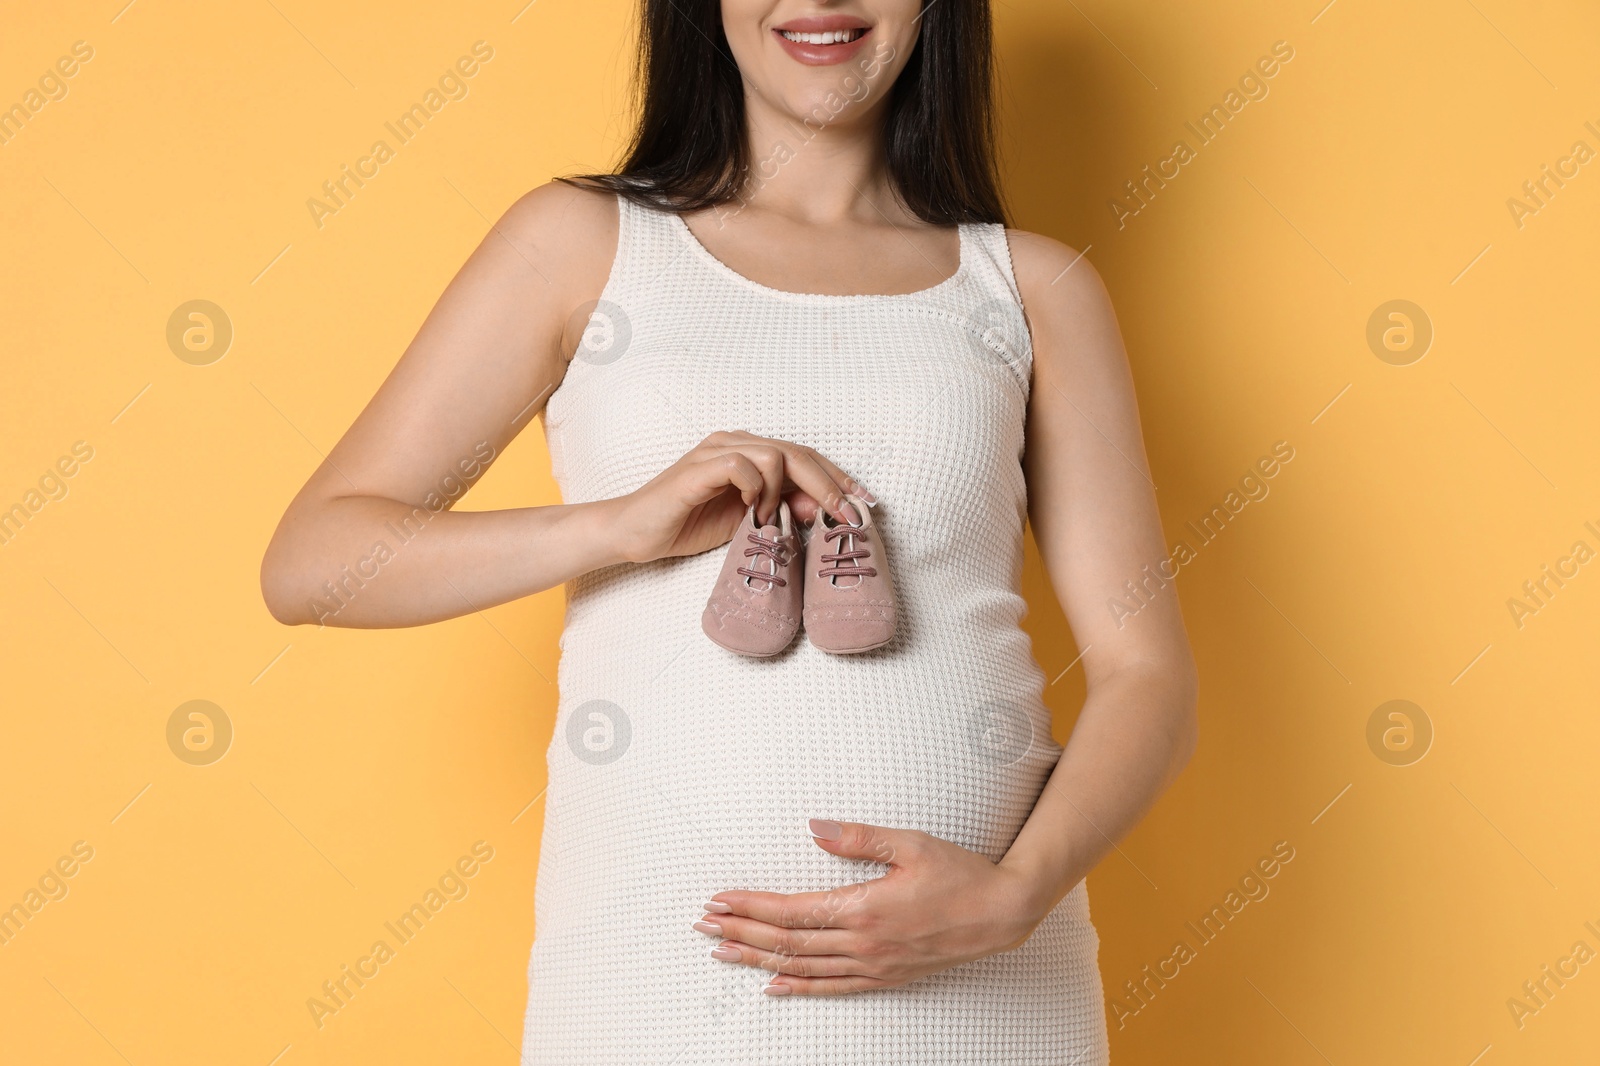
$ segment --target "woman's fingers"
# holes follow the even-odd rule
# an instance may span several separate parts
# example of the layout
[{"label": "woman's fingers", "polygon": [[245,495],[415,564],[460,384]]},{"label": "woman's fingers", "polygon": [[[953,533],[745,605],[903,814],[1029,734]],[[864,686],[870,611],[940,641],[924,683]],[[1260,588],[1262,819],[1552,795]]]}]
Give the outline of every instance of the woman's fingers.
[{"label": "woman's fingers", "polygon": [[764,521],[770,520],[776,513],[785,483],[785,456],[774,443],[742,433],[721,432],[710,435],[683,458],[693,464],[714,464],[707,469],[716,469],[717,462],[736,463],[741,471],[755,470],[758,481],[753,488],[743,481],[738,484],[745,504],[756,506],[758,518]]},{"label": "woman's fingers", "polygon": [[765,444],[750,444],[741,446],[740,451],[750,459],[761,472],[763,480],[762,492],[757,503],[757,518],[763,523],[775,520],[785,478],[785,461],[783,453],[776,447]]},{"label": "woman's fingers", "polygon": [[708,914],[693,926],[696,930],[714,936],[719,936],[766,951],[784,955],[820,955],[849,954],[851,947],[859,942],[859,936],[847,930],[834,928],[787,928],[748,918],[725,914]]},{"label": "woman's fingers", "polygon": [[812,819],[810,823],[814,844],[841,857],[867,860],[899,867],[910,865],[927,858],[930,850],[937,842],[921,831],[883,827],[869,824]]},{"label": "woman's fingers", "polygon": [[724,941],[712,950],[713,957],[722,961],[736,963],[764,969],[775,974],[782,974],[800,977],[824,977],[855,976],[863,980],[873,980],[861,972],[867,967],[861,960],[842,955],[793,955],[772,952],[738,941]]},{"label": "woman's fingers", "polygon": [[835,465],[806,447],[787,441],[757,437],[741,430],[710,434],[635,493],[625,510],[629,540],[619,545],[628,560],[642,562],[673,555],[695,554],[722,544],[735,532],[746,508],[754,507],[762,522],[773,522],[781,501],[787,497],[798,524],[813,522],[821,500],[838,520],[855,521],[843,508],[843,496],[854,484]]},{"label": "woman's fingers", "polygon": [[813,977],[778,975],[762,991],[768,995],[801,995],[822,996],[843,995],[861,992],[876,988],[890,987],[895,983],[870,977],[856,975]]},{"label": "woman's fingers", "polygon": [[843,497],[851,491],[871,499],[859,485],[835,464],[809,447],[789,441],[758,437],[743,431],[724,431],[709,435],[698,447],[718,453],[739,452],[756,459],[759,454],[765,463],[768,449],[782,459],[782,470],[772,475],[778,483],[770,500],[762,503],[774,509],[785,480],[799,490],[793,499],[803,513],[797,515],[803,522],[812,519],[817,503],[837,519],[850,522],[855,519],[843,506]]},{"label": "woman's fingers", "polygon": [[867,881],[825,891],[790,894],[741,890],[732,890],[716,894],[704,909],[714,912],[703,920],[715,922],[744,918],[780,928],[813,930],[846,928],[853,908],[866,899],[874,882]]},{"label": "woman's fingers", "polygon": [[835,482],[842,486],[846,492],[859,496],[869,503],[877,503],[876,497],[867,489],[830,460],[818,453],[813,452],[814,457],[830,474]]},{"label": "woman's fingers", "polygon": [[714,499],[730,486],[736,489],[747,506],[759,500],[765,487],[765,476],[758,465],[740,451],[723,451],[689,464],[684,469],[691,493],[690,504],[697,505]]},{"label": "woman's fingers", "polygon": [[787,472],[791,481],[837,520],[848,522],[860,521],[857,517],[849,513],[845,506],[844,497],[853,481],[833,464],[808,447],[784,441]]}]

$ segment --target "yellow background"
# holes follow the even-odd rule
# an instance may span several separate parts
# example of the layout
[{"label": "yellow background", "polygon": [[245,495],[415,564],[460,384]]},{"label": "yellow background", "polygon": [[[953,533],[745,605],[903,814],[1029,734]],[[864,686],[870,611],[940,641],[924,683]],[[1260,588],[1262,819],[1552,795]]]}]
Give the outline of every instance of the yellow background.
[{"label": "yellow background", "polygon": [[[107,3],[9,6],[0,38],[0,104],[18,100],[79,39],[95,54],[0,152],[6,388],[0,391],[0,507],[17,502],[79,440],[95,455],[0,553],[5,658],[0,906],[17,902],[80,839],[95,855],[0,953],[0,1058],[9,1063],[516,1062],[561,611],[559,590],[436,626],[388,633],[281,628],[260,603],[257,561],[285,504],[371,394],[491,218],[550,175],[610,165],[625,134],[631,5],[621,0],[326,5],[294,0],[209,4]],[[1172,794],[1090,879],[1108,997],[1153,964],[1279,840],[1296,850],[1271,887],[1112,1036],[1117,1063],[1542,1064],[1591,1061],[1600,1031],[1600,964],[1585,967],[1519,1028],[1505,1002],[1600,926],[1595,703],[1600,566],[1588,565],[1519,630],[1506,602],[1600,523],[1595,421],[1595,239],[1600,230],[1600,163],[1590,163],[1519,229],[1505,203],[1600,122],[1593,8],[1557,0],[1120,5],[1103,0],[1013,0],[998,6],[1007,180],[1018,224],[1088,249],[1120,308],[1169,539],[1223,498],[1254,460],[1285,439],[1296,457],[1178,579],[1203,678],[1201,751]],[[479,39],[495,49],[469,86],[320,230],[304,204]],[[478,840],[495,849],[469,888],[319,1030],[305,1005]],[[1281,39],[1295,58],[1122,229],[1107,205]],[[473,510],[555,501],[541,435],[519,440],[465,502]],[[225,358],[201,367],[176,359],[164,335],[172,310],[195,298],[220,304],[236,331]],[[194,698],[216,702],[236,731],[227,756],[205,767],[179,761],[165,739],[173,709]],[[1368,316],[1394,298],[1420,305],[1436,335],[1421,361],[1391,366],[1367,347]],[[1436,734],[1420,762],[1390,766],[1367,746],[1368,717],[1392,698],[1422,707]],[[1038,656],[1053,679],[1077,656],[1035,562],[1027,577]],[[1073,668],[1049,692],[1063,738],[1083,691]]]}]

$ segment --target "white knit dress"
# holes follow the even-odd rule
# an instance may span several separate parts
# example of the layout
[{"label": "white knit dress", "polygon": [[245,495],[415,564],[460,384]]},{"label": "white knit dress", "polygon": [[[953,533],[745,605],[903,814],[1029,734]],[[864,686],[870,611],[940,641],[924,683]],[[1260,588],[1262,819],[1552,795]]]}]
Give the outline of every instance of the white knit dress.
[{"label": "white knit dress", "polygon": [[815,892],[882,875],[883,866],[831,856],[811,842],[806,819],[816,816],[922,830],[999,860],[1028,816],[1060,754],[1041,695],[1045,680],[1019,623],[1026,489],[1020,462],[1032,354],[1001,225],[960,226],[960,269],[940,284],[906,296],[801,295],[768,288],[735,272],[702,246],[678,216],[620,201],[619,249],[589,331],[544,416],[555,476],[567,502],[595,501],[632,492],[716,430],[737,429],[812,445],[870,488],[901,608],[897,638],[882,650],[851,656],[828,655],[800,637],[776,659],[745,659],[711,642],[699,622],[726,551],[595,571],[570,582],[538,879],[523,1057],[526,1066],[613,1064],[884,1066],[958,1064],[1093,1066],[1108,1059],[1097,946],[1083,884],[1077,885],[1023,946],[900,986],[837,997],[764,996],[765,971],[710,958],[716,940],[691,929],[709,895],[728,889]]}]

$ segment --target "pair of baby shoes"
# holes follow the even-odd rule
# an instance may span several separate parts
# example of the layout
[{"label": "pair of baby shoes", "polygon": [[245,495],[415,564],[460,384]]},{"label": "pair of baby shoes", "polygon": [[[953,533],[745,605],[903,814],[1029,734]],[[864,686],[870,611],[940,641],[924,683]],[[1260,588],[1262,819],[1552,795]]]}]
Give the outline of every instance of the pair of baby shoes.
[{"label": "pair of baby shoes", "polygon": [[755,657],[775,656],[789,646],[802,622],[812,645],[834,654],[851,654],[880,648],[893,638],[896,621],[895,598],[881,539],[865,502],[850,494],[843,508],[859,517],[859,523],[840,522],[819,508],[806,543],[802,544],[787,504],[781,500],[771,522],[759,524],[752,505],[731,542],[720,574],[702,616],[702,628],[713,641],[732,652]]}]

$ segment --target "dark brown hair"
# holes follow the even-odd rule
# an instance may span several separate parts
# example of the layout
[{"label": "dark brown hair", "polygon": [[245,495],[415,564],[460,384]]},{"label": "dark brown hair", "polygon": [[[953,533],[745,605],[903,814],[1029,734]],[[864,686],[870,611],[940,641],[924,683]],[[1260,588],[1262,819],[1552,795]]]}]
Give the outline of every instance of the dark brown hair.
[{"label": "dark brown hair", "polygon": [[[737,199],[750,166],[741,75],[729,51],[721,20],[720,0],[641,0],[641,27],[634,79],[640,114],[623,161],[615,173],[562,177],[568,183],[609,190],[641,204],[678,212],[706,209]],[[989,0],[936,0],[923,10],[918,44],[891,90],[884,133],[888,172],[895,189],[910,211],[928,223],[1007,222],[995,162],[992,35]]]}]

